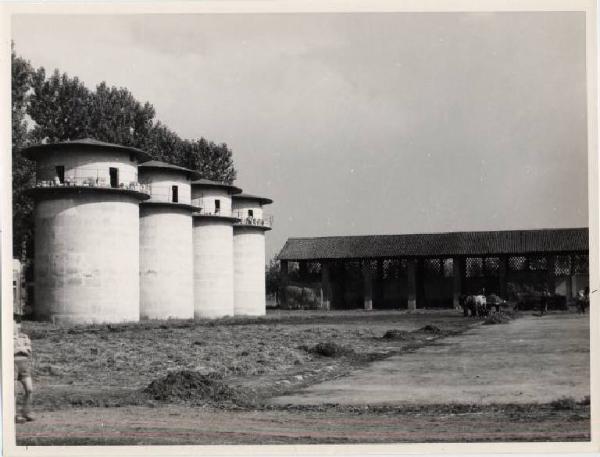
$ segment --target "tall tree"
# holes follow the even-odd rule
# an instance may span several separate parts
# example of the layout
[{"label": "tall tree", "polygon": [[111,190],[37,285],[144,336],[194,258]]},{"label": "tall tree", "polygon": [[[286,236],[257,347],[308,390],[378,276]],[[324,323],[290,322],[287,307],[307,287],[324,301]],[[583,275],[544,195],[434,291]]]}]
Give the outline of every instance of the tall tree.
[{"label": "tall tree", "polygon": [[217,144],[202,138],[198,140],[183,140],[167,126],[156,120],[154,107],[149,102],[141,103],[125,88],[110,87],[104,82],[97,85],[94,91],[89,90],[79,79],[56,70],[48,77],[44,68],[34,70],[28,62],[16,55],[13,46],[12,55],[12,126],[14,246],[15,255],[19,255],[24,242],[31,246],[32,224],[32,202],[26,196],[24,191],[33,184],[34,164],[20,155],[20,149],[30,143],[67,141],[90,137],[98,140],[131,146],[146,150],[156,159],[197,170],[205,178],[230,183],[234,181],[236,175],[231,151],[225,143]]},{"label": "tall tree", "polygon": [[46,141],[51,142],[80,139],[91,136],[91,118],[92,96],[90,92],[77,77],[71,78],[65,73],[61,75],[57,69],[48,79],[44,69],[40,68],[33,75],[33,92],[29,101],[28,113],[35,124],[32,133],[32,139],[37,142]]},{"label": "tall tree", "polygon": [[152,128],[155,114],[154,108],[147,102],[143,105],[135,99],[133,95],[125,88],[108,87],[103,81],[90,96],[90,119],[89,132],[98,140],[130,146],[141,147],[145,144],[147,136]]},{"label": "tall tree", "polygon": [[189,168],[199,171],[204,178],[224,182],[232,184],[236,177],[236,172],[233,165],[232,152],[225,143],[217,144],[202,138],[196,141],[191,141],[191,147],[185,151],[186,155],[183,162]]},{"label": "tall tree", "polygon": [[183,140],[166,126],[158,120],[148,132],[138,147],[148,151],[154,158],[181,166],[180,156],[183,145]]},{"label": "tall tree", "polygon": [[23,157],[19,150],[27,144],[28,138],[26,115],[29,95],[31,90],[33,70],[29,62],[16,55],[13,44],[11,55],[12,64],[11,79],[11,102],[12,108],[11,112],[12,134],[12,179],[13,183],[12,192],[13,222],[13,254],[18,257],[25,255],[26,247],[31,245],[33,220],[32,215],[33,204],[23,191],[31,186],[35,170],[34,163]]}]

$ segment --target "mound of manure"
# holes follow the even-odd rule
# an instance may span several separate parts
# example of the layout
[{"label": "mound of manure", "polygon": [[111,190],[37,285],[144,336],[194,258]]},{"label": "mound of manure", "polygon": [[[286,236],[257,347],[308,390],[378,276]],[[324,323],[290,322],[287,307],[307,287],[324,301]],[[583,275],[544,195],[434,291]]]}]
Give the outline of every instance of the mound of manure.
[{"label": "mound of manure", "polygon": [[142,392],[155,400],[174,402],[189,402],[195,404],[243,404],[247,403],[248,399],[246,394],[238,389],[233,388],[222,381],[222,376],[215,374],[204,375],[194,371],[186,370],[167,373],[167,375],[151,382]]},{"label": "mound of manure", "polygon": [[438,327],[433,325],[427,325],[417,330],[416,332],[428,333],[433,334],[441,334],[442,330]]},{"label": "mound of manure", "polygon": [[318,355],[326,357],[340,357],[353,354],[355,352],[350,348],[346,347],[333,342],[321,342],[312,347],[308,348],[308,352]]},{"label": "mound of manure", "polygon": [[387,330],[383,336],[383,339],[394,340],[411,340],[412,338],[410,332],[402,330],[393,329],[393,330]]}]

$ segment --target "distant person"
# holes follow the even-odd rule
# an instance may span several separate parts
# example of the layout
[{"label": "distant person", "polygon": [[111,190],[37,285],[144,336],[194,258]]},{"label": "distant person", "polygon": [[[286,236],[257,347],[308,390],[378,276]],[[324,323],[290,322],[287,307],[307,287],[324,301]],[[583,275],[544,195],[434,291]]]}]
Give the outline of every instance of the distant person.
[{"label": "distant person", "polygon": [[577,297],[578,313],[580,313],[585,314],[585,310],[589,305],[589,287],[587,287],[583,290],[580,290],[577,295]]},{"label": "distant person", "polygon": [[540,316],[543,316],[548,310],[548,303],[551,295],[548,289],[544,288],[541,295],[540,300]]},{"label": "distant person", "polygon": [[24,397],[21,409],[21,414],[16,414],[16,422],[21,423],[35,420],[31,413],[31,407],[33,388],[31,373],[32,369],[32,353],[31,342],[28,336],[21,332],[20,315],[15,315],[14,329],[13,333],[14,347],[14,365],[15,375],[18,381],[22,384],[24,391]]},{"label": "distant person", "polygon": [[589,286],[586,286],[585,291],[584,289],[585,302],[585,306],[583,311],[585,315],[585,308],[589,307],[590,301],[589,290]]}]

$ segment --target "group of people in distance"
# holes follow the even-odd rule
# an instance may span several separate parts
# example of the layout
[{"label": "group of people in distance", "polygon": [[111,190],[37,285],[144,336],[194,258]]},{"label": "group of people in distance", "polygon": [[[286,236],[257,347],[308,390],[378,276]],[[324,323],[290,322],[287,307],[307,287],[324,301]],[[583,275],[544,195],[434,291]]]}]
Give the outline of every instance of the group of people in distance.
[{"label": "group of people in distance", "polygon": [[[486,316],[492,307],[496,307],[496,311],[500,311],[500,305],[507,303],[495,294],[487,295],[485,289],[482,289],[481,293],[477,295],[460,295],[459,302],[465,316]],[[577,312],[581,314],[585,314],[586,310],[589,306],[589,287],[578,291],[575,300],[577,308]],[[539,295],[539,306],[540,316],[543,316],[548,311],[548,307],[552,299],[552,295],[547,287],[544,287],[542,291]],[[514,307],[514,311],[519,309],[519,302]]]},{"label": "group of people in distance", "polygon": [[[585,314],[586,310],[589,306],[589,286],[586,286],[585,289],[579,290],[575,298],[578,313]],[[540,299],[540,316],[543,316],[548,310],[548,306],[550,302],[552,295],[548,289],[549,288],[544,288],[541,294]]]}]

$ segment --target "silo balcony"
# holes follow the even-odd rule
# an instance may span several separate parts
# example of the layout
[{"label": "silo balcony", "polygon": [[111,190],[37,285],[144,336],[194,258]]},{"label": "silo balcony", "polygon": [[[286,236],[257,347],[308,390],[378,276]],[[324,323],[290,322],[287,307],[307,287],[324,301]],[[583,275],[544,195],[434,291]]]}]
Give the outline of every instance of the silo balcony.
[{"label": "silo balcony", "polygon": [[251,216],[248,215],[247,211],[235,211],[232,217],[238,218],[240,221],[234,224],[240,226],[253,226],[266,228],[271,229],[273,224],[273,215],[264,215],[260,218]]},{"label": "silo balcony", "polygon": [[57,173],[47,172],[43,169],[38,171],[34,187],[34,190],[65,190],[70,189],[77,190],[86,189],[117,190],[133,192],[148,195],[150,194],[150,186],[137,182],[137,176],[128,176],[121,179],[116,168],[98,169],[83,168],[72,170],[67,172],[61,171]]},{"label": "silo balcony", "polygon": [[210,209],[203,207],[202,203],[196,201],[192,201],[193,211],[194,211],[194,215],[199,216],[217,217],[234,218],[238,217],[231,211],[223,209],[214,209],[211,211]]},{"label": "silo balcony", "polygon": [[181,194],[179,191],[175,192],[170,189],[165,189],[163,185],[158,188],[155,187],[151,184],[147,184],[149,187],[150,198],[146,203],[169,203],[187,205],[192,206],[189,194],[187,196]]}]

